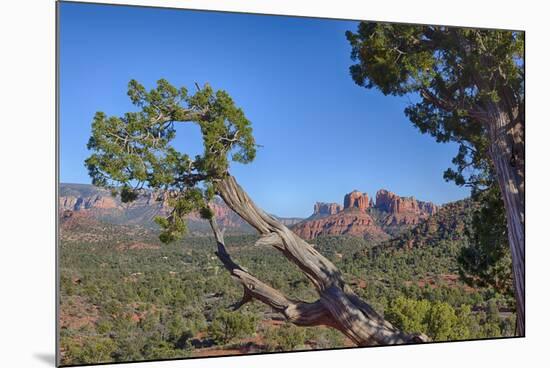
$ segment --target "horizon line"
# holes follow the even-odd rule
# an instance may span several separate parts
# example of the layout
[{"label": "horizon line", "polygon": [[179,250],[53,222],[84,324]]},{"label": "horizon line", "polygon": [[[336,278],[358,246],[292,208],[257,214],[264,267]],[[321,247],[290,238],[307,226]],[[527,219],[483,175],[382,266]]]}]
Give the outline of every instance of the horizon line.
[{"label": "horizon line", "polygon": [[[427,203],[431,203],[439,207],[452,203],[460,201],[471,198],[471,194],[459,199],[453,200],[447,202],[439,203],[429,200],[420,199],[412,195],[410,196],[403,196],[385,188],[381,188],[376,191],[377,194],[380,190],[384,190],[388,192],[396,195],[402,198],[411,198],[421,202]],[[94,185],[90,183],[62,182],[64,181],[59,180],[57,184],[61,186],[62,185],[84,185],[106,190],[107,188]],[[372,197],[370,193],[361,191],[356,189],[344,193],[344,197],[348,194],[355,192],[369,195],[369,200],[376,198],[376,194]],[[318,203],[343,205],[344,202],[335,202],[316,200],[313,204],[313,206]],[[147,188],[143,188],[147,190],[154,191],[153,189]],[[298,216],[284,216],[287,217],[302,217]],[[59,194],[58,197],[62,197]]]}]

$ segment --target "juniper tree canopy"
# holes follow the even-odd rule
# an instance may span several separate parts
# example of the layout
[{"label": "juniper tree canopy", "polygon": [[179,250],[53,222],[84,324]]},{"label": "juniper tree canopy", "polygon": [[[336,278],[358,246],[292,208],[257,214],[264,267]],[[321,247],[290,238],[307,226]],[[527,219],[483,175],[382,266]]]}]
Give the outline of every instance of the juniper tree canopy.
[{"label": "juniper tree canopy", "polygon": [[[248,163],[255,159],[256,149],[250,122],[225,91],[221,90],[216,91],[207,84],[191,95],[186,88],[178,89],[162,78],[155,88],[148,91],[134,79],[128,83],[128,96],[139,111],[129,112],[120,117],[108,116],[102,112],[97,112],[94,117],[88,147],[93,153],[85,162],[94,185],[112,188],[115,193],[119,192],[123,202],[134,200],[145,188],[156,191],[160,199],[167,199],[172,209],[171,215],[167,218],[159,217],[155,220],[164,228],[160,239],[167,242],[180,238],[186,231],[184,216],[193,211],[200,211],[203,216],[208,217],[207,203],[214,197],[213,182],[226,176],[230,161]],[[203,154],[191,157],[172,145],[177,131],[177,124],[197,124],[201,130],[204,149]]]},{"label": "juniper tree canopy", "polygon": [[[461,185],[471,186],[475,197],[482,191],[500,191],[501,201],[505,209],[508,239],[512,258],[519,334],[524,335],[524,203],[525,173],[524,140],[525,123],[524,112],[524,32],[514,31],[459,28],[443,26],[430,26],[361,22],[356,32],[347,31],[346,36],[352,48],[351,57],[356,62],[349,69],[355,83],[366,88],[376,88],[386,95],[417,95],[420,101],[407,107],[405,113],[414,125],[423,133],[431,134],[438,142],[457,142],[460,148],[453,161],[455,168],[446,170],[444,177]],[[480,251],[490,251],[491,242],[484,242],[489,231],[485,231],[485,235],[477,238]],[[484,221],[499,220],[499,210],[490,219],[486,210]],[[493,201],[483,206],[495,206]]]}]

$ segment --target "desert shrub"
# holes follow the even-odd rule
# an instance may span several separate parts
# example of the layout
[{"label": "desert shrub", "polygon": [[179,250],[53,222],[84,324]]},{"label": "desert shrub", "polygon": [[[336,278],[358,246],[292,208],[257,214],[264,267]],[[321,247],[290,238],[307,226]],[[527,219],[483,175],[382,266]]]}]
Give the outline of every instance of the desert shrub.
[{"label": "desert shrub", "polygon": [[503,336],[512,336],[516,333],[515,332],[516,319],[514,315],[511,316],[506,318],[501,322],[501,332]]},{"label": "desert shrub", "polygon": [[330,328],[313,327],[306,329],[306,340],[309,344],[310,341],[315,349],[325,349],[343,347],[345,339],[344,335],[336,329]]},{"label": "desert shrub", "polygon": [[427,314],[430,308],[430,304],[428,301],[424,300],[419,301],[398,296],[385,312],[385,317],[400,329],[409,333],[422,333],[427,330],[426,319]]},{"label": "desert shrub", "polygon": [[[480,333],[480,319],[473,314],[469,306],[463,305],[456,309],[449,304],[440,301],[430,302],[426,300],[415,300],[402,297],[397,297],[389,306],[384,317],[397,327],[408,333],[423,333],[429,336],[433,341],[460,340],[478,337]],[[485,323],[483,329],[490,328]],[[491,331],[483,330],[484,335]],[[493,328],[492,332],[496,334],[496,329]]]},{"label": "desert shrub", "polygon": [[109,338],[99,337],[88,337],[81,346],[74,343],[70,343],[64,346],[66,350],[65,361],[69,361],[73,364],[94,363],[100,363],[107,362],[112,360],[112,355],[116,349],[116,343]]},{"label": "desert shrub", "polygon": [[291,324],[285,324],[277,328],[271,328],[266,331],[265,337],[268,350],[273,351],[290,351],[304,346],[306,338],[306,330],[303,328],[295,326]]},{"label": "desert shrub", "polygon": [[113,325],[109,319],[102,319],[98,321],[96,325],[96,331],[100,334],[106,334],[112,331],[113,329]]},{"label": "desert shrub", "polygon": [[453,308],[449,304],[441,302],[435,302],[429,310],[426,317],[427,333],[433,340],[437,341],[457,339],[455,328],[458,324],[458,319]]},{"label": "desert shrub", "polygon": [[166,341],[152,341],[144,347],[143,351],[143,355],[145,359],[167,359],[187,357],[190,355],[188,350],[179,349],[172,344]]},{"label": "desert shrub", "polygon": [[238,338],[241,338],[252,335],[256,331],[257,319],[254,315],[241,312],[231,312],[220,310],[216,315],[208,328],[208,335],[218,344],[226,344]]}]

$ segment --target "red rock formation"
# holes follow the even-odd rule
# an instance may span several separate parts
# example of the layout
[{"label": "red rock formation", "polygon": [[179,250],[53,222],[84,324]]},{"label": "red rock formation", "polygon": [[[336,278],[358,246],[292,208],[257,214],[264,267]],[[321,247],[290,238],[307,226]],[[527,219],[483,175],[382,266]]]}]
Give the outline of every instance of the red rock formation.
[{"label": "red rock formation", "polygon": [[380,239],[384,239],[388,236],[376,223],[371,216],[364,212],[354,209],[349,209],[327,217],[302,222],[293,227],[293,230],[296,234],[305,239],[311,239],[323,235],[347,235]]},{"label": "red rock formation", "polygon": [[362,211],[366,211],[369,206],[369,199],[368,194],[364,193],[354,190],[354,191],[345,195],[344,200],[344,209],[353,208],[357,208]]},{"label": "red rock formation", "polygon": [[[314,213],[309,219],[294,226],[293,231],[305,239],[310,239],[323,235],[348,235],[378,239],[382,239],[389,235],[385,232],[394,233],[405,227],[409,227],[416,224],[437,212],[437,206],[432,203],[419,201],[412,197],[401,197],[386,190],[379,190],[376,195],[376,203],[365,193],[356,190],[345,195],[343,207],[334,203],[316,203],[314,207]],[[369,209],[374,207],[386,214],[378,218],[377,223],[369,213]]]},{"label": "red rock formation", "polygon": [[388,226],[401,225],[412,225],[416,224],[437,212],[437,206],[430,202],[417,201],[414,197],[401,197],[393,193],[383,189],[380,189],[376,195],[376,202],[375,207],[382,211],[388,212],[388,216],[384,220],[384,225]]},{"label": "red rock formation", "polygon": [[313,216],[319,217],[320,216],[326,216],[333,215],[339,213],[343,209],[342,205],[341,205],[337,203],[332,203],[316,202],[314,206],[314,209]]},{"label": "red rock formation", "polygon": [[380,189],[376,194],[376,200],[375,207],[382,211],[389,212],[395,212],[396,202],[399,197],[393,193],[388,191],[384,189]]}]

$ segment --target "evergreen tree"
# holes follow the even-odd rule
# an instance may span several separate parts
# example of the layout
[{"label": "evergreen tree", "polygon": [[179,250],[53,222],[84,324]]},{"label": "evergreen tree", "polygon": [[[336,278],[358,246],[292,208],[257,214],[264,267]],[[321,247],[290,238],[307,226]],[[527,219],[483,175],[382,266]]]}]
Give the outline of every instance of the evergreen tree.
[{"label": "evergreen tree", "polygon": [[351,76],[358,85],[368,88],[377,88],[386,95],[419,95],[419,101],[406,108],[405,113],[411,121],[421,132],[430,134],[439,142],[456,142],[459,146],[458,155],[452,160],[457,168],[446,170],[444,177],[461,185],[469,185],[476,191],[498,188],[505,209],[508,239],[512,258],[519,335],[524,335],[524,206],[525,170],[524,147],[525,126],[524,109],[524,36],[523,32],[459,28],[440,26],[426,26],[361,22],[356,32],[347,31],[346,35],[352,47],[351,58],[358,63],[350,67]]}]

